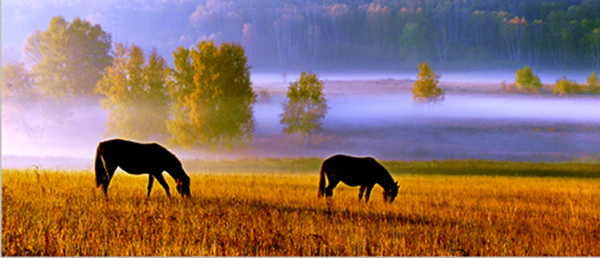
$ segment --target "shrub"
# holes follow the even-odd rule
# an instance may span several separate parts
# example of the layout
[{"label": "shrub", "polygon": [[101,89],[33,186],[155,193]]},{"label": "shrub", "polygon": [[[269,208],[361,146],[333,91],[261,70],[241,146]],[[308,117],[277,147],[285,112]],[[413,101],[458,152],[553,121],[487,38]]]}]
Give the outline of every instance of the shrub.
[{"label": "shrub", "polygon": [[516,83],[512,83],[508,84],[504,81],[500,84],[500,89],[502,92],[509,93],[516,93],[520,92],[520,91],[517,86]]},{"label": "shrub", "polygon": [[578,84],[574,81],[570,81],[565,77],[567,76],[563,76],[563,79],[557,81],[555,85],[553,90],[553,94],[566,95],[571,95],[576,94],[580,92],[580,88]]}]

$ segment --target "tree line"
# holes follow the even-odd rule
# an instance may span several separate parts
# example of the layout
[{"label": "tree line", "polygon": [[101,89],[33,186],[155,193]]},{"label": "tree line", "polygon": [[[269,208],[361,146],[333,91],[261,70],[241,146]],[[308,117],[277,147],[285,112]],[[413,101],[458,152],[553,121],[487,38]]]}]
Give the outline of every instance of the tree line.
[{"label": "tree line", "polygon": [[478,0],[427,0],[329,1],[325,0],[305,1],[286,0],[282,1],[221,1],[211,0],[199,5],[190,18],[191,27],[197,37],[205,36],[227,41],[240,41],[248,51],[249,59],[258,64],[308,65],[312,64],[336,67],[356,67],[390,65],[413,67],[416,63],[426,61],[447,67],[462,67],[487,65],[516,67],[522,65],[562,69],[571,68],[600,69],[600,2],[587,0],[562,0],[548,1],[536,0],[514,1]]}]

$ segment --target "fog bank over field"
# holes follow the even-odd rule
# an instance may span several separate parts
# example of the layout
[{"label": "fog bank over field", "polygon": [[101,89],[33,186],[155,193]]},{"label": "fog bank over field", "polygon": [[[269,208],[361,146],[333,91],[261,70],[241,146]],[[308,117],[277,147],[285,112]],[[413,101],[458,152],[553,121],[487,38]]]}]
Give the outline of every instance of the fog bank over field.
[{"label": "fog bank over field", "polygon": [[[283,127],[279,122],[288,82],[297,79],[294,73],[286,73],[286,84],[280,74],[268,73],[253,75],[254,87],[257,92],[266,90],[271,99],[266,100],[260,97],[254,107],[256,127],[253,141],[229,151],[225,150],[217,151],[200,148],[188,150],[176,147],[170,148],[182,159],[204,159],[312,157],[326,157],[339,152],[360,155],[369,155],[388,160],[481,159],[524,161],[563,161],[600,154],[600,98],[596,96],[558,97],[551,95],[517,95],[499,94],[497,80],[491,83],[461,83],[449,81],[444,82],[444,78],[460,78],[460,74],[442,74],[441,87],[447,91],[445,102],[429,105],[418,105],[413,103],[409,90],[415,78],[401,78],[402,74],[345,75],[325,72],[320,74],[325,83],[325,94],[330,108],[323,122],[323,131],[313,136],[311,149],[306,149],[299,136],[287,136],[282,133]],[[95,105],[73,108],[73,115],[60,124],[46,130],[43,137],[36,140],[28,138],[22,131],[15,131],[13,127],[3,127],[2,138],[2,167],[27,167],[38,164],[44,167],[81,168],[91,169],[98,142],[114,137],[105,135],[108,112]],[[166,139],[150,139],[166,145]],[[489,73],[479,73],[480,78]]]},{"label": "fog bank over field", "polygon": [[[391,94],[389,95],[345,96],[334,96],[329,98],[330,109],[324,121],[324,125],[332,127],[346,125],[368,128],[387,126],[399,123],[405,123],[409,124],[426,121],[445,120],[484,120],[526,123],[531,122],[600,124],[600,101],[596,99],[555,99],[547,100],[537,97],[520,96],[511,98],[496,96],[473,96],[447,95],[445,102],[425,106],[412,103],[412,96],[407,94]],[[279,119],[277,115],[282,113],[281,103],[286,97],[278,96],[272,98],[270,103],[258,103],[255,108],[259,129],[267,131],[280,131],[284,127],[279,125]]]},{"label": "fog bank over field", "polygon": [[[440,82],[477,83],[503,83],[501,82],[511,83],[515,81],[516,74],[516,70],[484,71],[448,71],[450,72],[439,71],[433,67],[437,74],[441,75]],[[316,71],[320,79],[333,81],[340,80],[385,80],[389,79],[398,80],[416,80],[417,71],[415,66],[415,70],[408,72],[374,72],[364,71],[344,72],[326,71],[320,72]],[[542,84],[553,84],[565,75],[569,80],[573,80],[580,84],[586,84],[591,71],[563,71],[549,70],[538,72],[533,68],[533,73],[539,76]],[[258,85],[292,81],[297,80],[302,72],[281,70],[281,72],[259,72],[251,73],[251,78],[254,83]]]}]

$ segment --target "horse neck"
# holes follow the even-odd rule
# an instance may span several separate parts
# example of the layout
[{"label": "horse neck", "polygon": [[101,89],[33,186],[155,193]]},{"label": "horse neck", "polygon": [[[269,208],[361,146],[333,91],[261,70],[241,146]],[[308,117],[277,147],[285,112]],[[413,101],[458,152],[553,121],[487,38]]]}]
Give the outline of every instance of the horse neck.
[{"label": "horse neck", "polygon": [[171,174],[172,177],[183,182],[189,182],[189,176],[184,173],[179,173],[181,174]]},{"label": "horse neck", "polygon": [[376,183],[378,184],[383,188],[387,190],[387,189],[391,189],[392,187],[395,183],[393,181],[381,180],[380,181]]},{"label": "horse neck", "polygon": [[185,182],[189,182],[189,177],[182,168],[170,168],[167,170],[165,170],[170,176],[176,180],[182,181]]},{"label": "horse neck", "polygon": [[380,171],[380,175],[378,176],[378,180],[376,183],[380,185],[382,188],[386,189],[390,188],[395,185],[395,183],[392,177],[388,171],[384,168],[382,166],[382,168]]}]

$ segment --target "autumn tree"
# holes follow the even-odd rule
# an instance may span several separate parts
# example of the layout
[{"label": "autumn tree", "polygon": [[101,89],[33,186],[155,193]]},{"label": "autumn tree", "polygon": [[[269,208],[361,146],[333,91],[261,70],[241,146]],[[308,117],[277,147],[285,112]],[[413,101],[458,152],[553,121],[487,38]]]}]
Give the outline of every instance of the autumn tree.
[{"label": "autumn tree", "polygon": [[588,89],[591,93],[595,94],[600,93],[600,82],[595,72],[592,72],[588,78],[587,81],[588,85]]},{"label": "autumn tree", "polygon": [[201,144],[213,146],[221,144],[229,146],[235,142],[250,139],[254,130],[253,106],[256,101],[256,96],[251,87],[250,75],[244,50],[238,43],[222,43],[219,48],[213,41],[203,41],[194,48],[188,49],[181,47],[173,52],[174,60],[174,68],[167,68],[167,82],[172,103],[169,112],[170,119],[167,123],[168,131],[171,135],[170,142],[175,145],[190,147],[197,144]]},{"label": "autumn tree", "polygon": [[308,73],[303,72],[298,81],[291,82],[288,88],[286,101],[282,104],[284,112],[281,116],[280,124],[284,125],[283,133],[290,134],[299,133],[304,137],[306,146],[308,149],[310,146],[311,135],[319,131],[323,125],[321,121],[325,116],[328,108],[327,101],[323,93],[323,82],[319,80],[317,75],[309,71]]},{"label": "autumn tree", "polygon": [[420,103],[433,103],[444,100],[444,94],[442,89],[438,87],[439,81],[441,75],[437,75],[429,66],[427,62],[422,63],[424,64],[418,64],[419,70],[417,77],[417,79],[413,85],[411,92],[413,95],[413,101]]},{"label": "autumn tree", "polygon": [[521,91],[525,91],[535,93],[539,92],[538,91],[542,86],[542,85],[538,76],[533,74],[529,66],[526,66],[522,69],[518,69],[516,73],[516,77],[515,82],[517,86]]},{"label": "autumn tree", "polygon": [[111,46],[111,36],[102,30],[100,25],[93,25],[88,21],[77,18],[71,23],[67,22],[62,16],[56,16],[50,22],[49,28],[45,31],[36,31],[27,39],[24,49],[26,61],[32,66],[32,72],[35,76],[39,87],[43,89],[46,94],[62,101],[70,101],[77,97],[83,97],[93,95],[96,84],[101,77],[105,67],[111,64],[109,53]]},{"label": "autumn tree", "polygon": [[164,74],[166,67],[165,61],[153,50],[147,61],[144,52],[141,48],[135,45],[126,48],[118,42],[115,46],[115,54],[112,65],[106,68],[102,79],[98,82],[96,91],[107,97],[101,101],[102,108],[110,110],[107,125],[108,134],[140,140],[147,140],[149,136],[166,133],[166,127],[168,100]]}]

